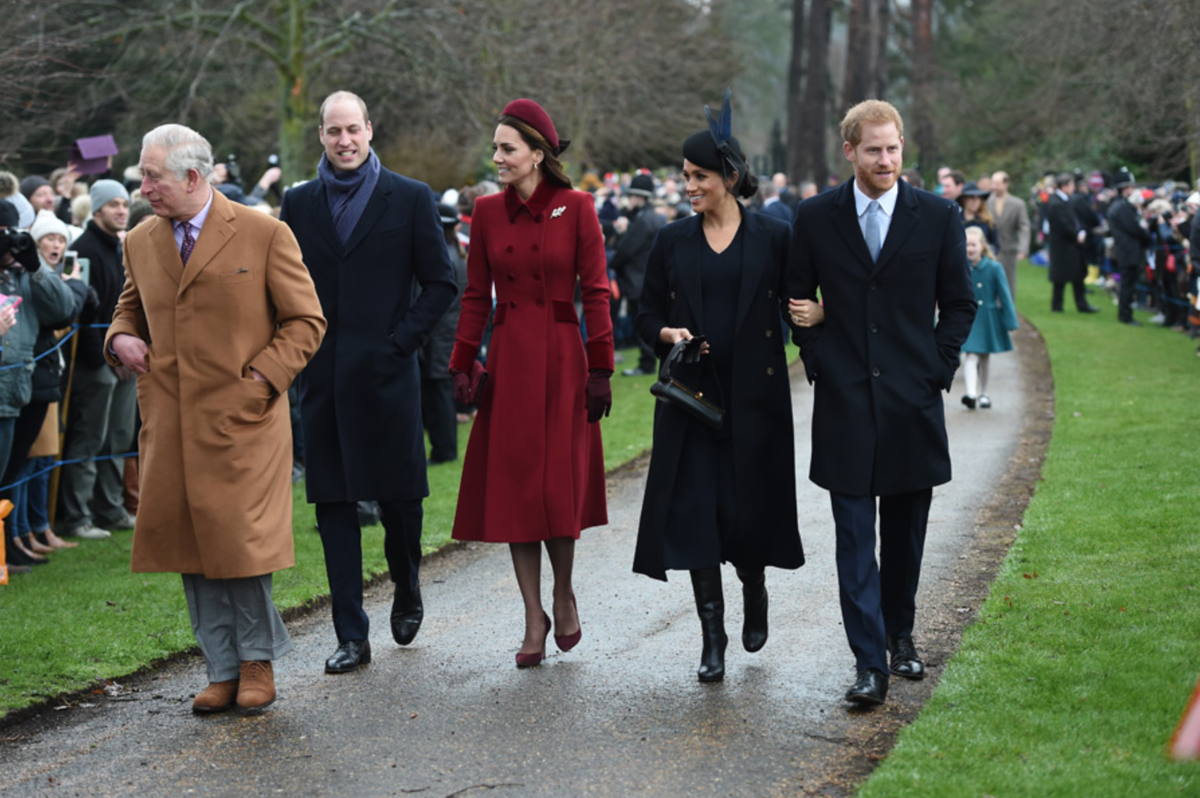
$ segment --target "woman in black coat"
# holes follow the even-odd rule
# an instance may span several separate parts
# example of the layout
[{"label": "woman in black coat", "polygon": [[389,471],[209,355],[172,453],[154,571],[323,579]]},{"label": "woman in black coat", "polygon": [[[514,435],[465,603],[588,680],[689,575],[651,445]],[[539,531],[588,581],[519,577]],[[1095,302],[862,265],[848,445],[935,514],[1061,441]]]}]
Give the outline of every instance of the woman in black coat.
[{"label": "woman in black coat", "polygon": [[737,198],[754,196],[758,181],[748,173],[741,147],[726,129],[713,134],[706,130],[688,138],[683,148],[687,198],[696,214],[660,229],[648,259],[637,333],[663,359],[678,341],[705,335],[698,361],[675,375],[724,406],[722,429],[713,430],[675,405],[659,402],[655,409],[653,448],[634,561],[634,571],[666,581],[666,570],[689,570],[704,638],[699,680],[717,681],[723,678],[726,640],[720,563],[732,561],[743,584],[745,607],[743,643],[747,651],[759,651],[767,639],[767,600],[764,566],[796,569],[805,562],[797,526],[791,397],[781,324],[787,301],[782,288],[789,241],[789,225],[768,215],[745,212]]}]

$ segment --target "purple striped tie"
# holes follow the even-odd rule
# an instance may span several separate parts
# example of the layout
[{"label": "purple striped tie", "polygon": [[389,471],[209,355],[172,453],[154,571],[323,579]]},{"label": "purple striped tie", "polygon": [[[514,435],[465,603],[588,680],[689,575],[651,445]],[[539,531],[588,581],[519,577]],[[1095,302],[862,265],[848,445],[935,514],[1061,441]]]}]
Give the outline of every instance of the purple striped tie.
[{"label": "purple striped tie", "polygon": [[183,264],[186,266],[196,243],[191,231],[191,224],[186,221],[183,225],[184,237],[180,253]]}]

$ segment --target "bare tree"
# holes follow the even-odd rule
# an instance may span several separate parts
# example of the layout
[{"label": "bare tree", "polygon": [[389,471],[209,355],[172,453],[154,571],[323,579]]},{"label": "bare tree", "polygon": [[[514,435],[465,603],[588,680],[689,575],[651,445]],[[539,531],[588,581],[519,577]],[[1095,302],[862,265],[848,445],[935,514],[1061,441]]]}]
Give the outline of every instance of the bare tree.
[{"label": "bare tree", "polygon": [[829,173],[826,150],[827,144],[827,109],[829,98],[828,58],[832,19],[830,0],[811,0],[808,29],[808,57],[807,78],[802,109],[804,135],[799,146],[799,164],[798,173],[801,179],[813,179],[821,186],[826,181]]},{"label": "bare tree", "polygon": [[887,52],[891,21],[890,14],[890,0],[867,0],[870,20],[867,47],[867,56],[865,90],[865,97],[884,99],[888,89],[887,60]]},{"label": "bare tree", "polygon": [[787,102],[787,153],[786,172],[791,180],[797,183],[804,178],[801,169],[801,149],[800,144],[804,135],[803,94],[805,22],[805,0],[793,0],[792,45],[788,69]]},{"label": "bare tree", "polygon": [[911,44],[911,57],[913,65],[912,94],[912,137],[918,146],[920,167],[928,179],[930,170],[935,169],[938,155],[938,146],[934,123],[934,61],[932,27],[932,0],[912,0],[911,9],[913,24]]}]

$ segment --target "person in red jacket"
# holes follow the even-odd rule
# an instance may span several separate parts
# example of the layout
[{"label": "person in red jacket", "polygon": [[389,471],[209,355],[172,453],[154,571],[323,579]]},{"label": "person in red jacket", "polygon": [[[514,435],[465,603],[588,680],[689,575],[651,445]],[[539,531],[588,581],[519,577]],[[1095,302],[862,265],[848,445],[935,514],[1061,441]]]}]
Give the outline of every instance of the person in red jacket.
[{"label": "person in red jacket", "polygon": [[[603,236],[591,195],[573,190],[558,158],[569,142],[560,140],[549,114],[533,100],[519,99],[506,105],[493,136],[494,160],[504,191],[477,200],[472,221],[465,290],[450,366],[458,402],[479,406],[467,448],[453,532],[454,539],[509,543],[525,610],[525,637],[515,661],[520,668],[540,664],[552,627],[558,647],[567,652],[582,636],[572,583],[575,542],[583,529],[607,524],[604,466],[599,420],[611,407],[610,379],[613,368],[613,341]],[[552,618],[544,612],[541,597],[541,547],[544,541],[554,576]],[[494,330],[485,367],[476,360],[495,292]],[[573,302],[577,281],[581,288],[586,345]]]}]

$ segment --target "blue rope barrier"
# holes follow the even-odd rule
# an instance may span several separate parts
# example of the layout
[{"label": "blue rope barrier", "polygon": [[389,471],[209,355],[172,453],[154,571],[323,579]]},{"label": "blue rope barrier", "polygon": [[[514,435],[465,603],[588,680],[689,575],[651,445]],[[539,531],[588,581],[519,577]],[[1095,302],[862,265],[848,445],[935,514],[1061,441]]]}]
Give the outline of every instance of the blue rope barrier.
[{"label": "blue rope barrier", "polygon": [[137,451],[122,454],[101,456],[91,458],[83,458],[61,461],[56,461],[50,466],[42,469],[36,473],[10,484],[4,486],[0,486],[0,492],[8,491],[48,473],[64,465],[75,464],[86,462],[95,462],[114,459],[139,456]]}]

